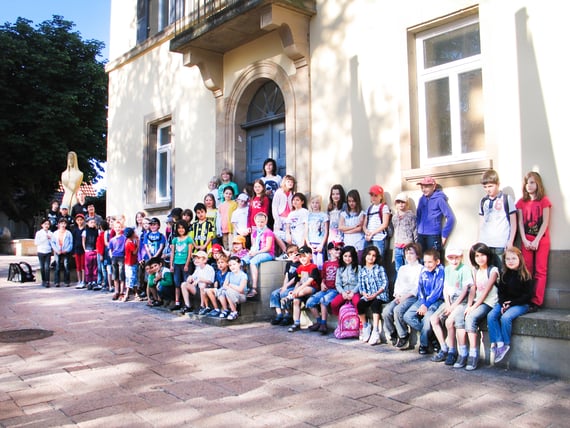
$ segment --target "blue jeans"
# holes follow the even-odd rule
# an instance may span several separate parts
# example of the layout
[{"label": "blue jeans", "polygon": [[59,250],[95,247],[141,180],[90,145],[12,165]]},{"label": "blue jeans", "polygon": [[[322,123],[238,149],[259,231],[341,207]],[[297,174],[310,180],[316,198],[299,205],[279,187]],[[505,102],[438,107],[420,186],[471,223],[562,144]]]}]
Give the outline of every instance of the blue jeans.
[{"label": "blue jeans", "polygon": [[412,304],[416,302],[416,297],[413,296],[399,303],[393,300],[385,306],[382,312],[382,317],[386,331],[391,336],[395,333],[402,338],[408,334],[407,327],[403,317],[406,312]]},{"label": "blue jeans", "polygon": [[442,240],[440,235],[428,235],[418,234],[418,242],[422,247],[423,253],[428,249],[432,248],[436,250],[441,253],[442,249]]},{"label": "blue jeans", "polygon": [[465,328],[466,332],[471,333],[476,333],[480,323],[487,315],[492,309],[489,305],[483,303],[468,314],[465,318]]},{"label": "blue jeans", "polygon": [[335,289],[329,289],[325,291],[320,291],[309,297],[306,303],[306,308],[312,308],[317,306],[321,304],[328,306],[332,301],[338,294],[338,291]]},{"label": "blue jeans", "polygon": [[271,292],[270,297],[270,308],[280,308],[282,307],[281,302],[294,288],[294,286],[292,286],[287,288],[284,292],[281,292],[281,288],[279,288]]},{"label": "blue jeans", "polygon": [[40,270],[42,283],[49,283],[50,281],[50,273],[51,257],[52,253],[38,253],[37,255],[39,260],[40,266]]},{"label": "blue jeans", "polygon": [[101,285],[106,287],[108,284],[108,279],[106,267],[104,261],[104,256],[97,254],[97,270],[98,274],[97,283]]},{"label": "blue jeans", "polygon": [[401,266],[405,265],[405,253],[404,248],[400,248],[396,247],[394,249],[394,257],[396,274]]},{"label": "blue jeans", "polygon": [[413,329],[420,332],[420,345],[426,347],[429,345],[429,335],[431,331],[431,326],[430,319],[433,314],[444,301],[440,300],[437,301],[428,307],[427,313],[423,316],[418,315],[417,311],[423,303],[418,299],[406,312],[404,315],[404,321]]},{"label": "blue jeans", "polygon": [[174,283],[175,287],[180,288],[181,284],[188,278],[189,274],[189,269],[188,271],[184,271],[184,264],[173,264],[173,275]]},{"label": "blue jeans", "polygon": [[491,343],[503,342],[508,346],[510,343],[513,321],[518,317],[528,312],[529,305],[518,305],[509,307],[505,313],[501,314],[501,306],[498,302],[487,316],[487,324]]},{"label": "blue jeans", "polygon": [[60,280],[60,273],[62,266],[64,271],[64,283],[69,286],[70,280],[69,259],[70,255],[68,254],[54,254],[55,264],[55,268],[54,283],[59,286]]},{"label": "blue jeans", "polygon": [[385,239],[383,240],[378,240],[368,241],[365,246],[373,245],[373,246],[377,247],[379,251],[382,258],[382,263],[383,267],[385,265],[384,261],[385,247]]}]

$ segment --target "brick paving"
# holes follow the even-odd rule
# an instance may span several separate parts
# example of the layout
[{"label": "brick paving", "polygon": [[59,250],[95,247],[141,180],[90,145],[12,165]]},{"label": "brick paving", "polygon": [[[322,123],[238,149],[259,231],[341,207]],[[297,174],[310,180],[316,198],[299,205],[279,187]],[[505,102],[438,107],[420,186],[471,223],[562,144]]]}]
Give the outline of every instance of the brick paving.
[{"label": "brick paving", "polygon": [[25,343],[0,343],[0,426],[160,427],[179,426],[219,427],[223,426],[272,427],[364,427],[381,425],[392,427],[475,426],[566,427],[570,418],[570,383],[533,374],[486,367],[470,373],[433,363],[413,351],[398,351],[389,345],[371,346],[352,340],[340,341],[304,331],[290,334],[284,328],[262,323],[237,325],[224,328],[206,325],[134,302],[113,302],[109,294],[69,288],[47,289],[31,284],[20,285],[6,282],[6,256],[0,258],[0,331],[33,328],[54,330],[53,336]]}]

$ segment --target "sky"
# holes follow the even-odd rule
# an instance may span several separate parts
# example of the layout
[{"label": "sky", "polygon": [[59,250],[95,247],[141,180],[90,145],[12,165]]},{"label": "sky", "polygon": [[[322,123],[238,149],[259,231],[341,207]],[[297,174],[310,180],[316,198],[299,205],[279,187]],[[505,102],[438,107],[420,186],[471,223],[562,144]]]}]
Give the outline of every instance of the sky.
[{"label": "sky", "polygon": [[0,22],[3,26],[6,22],[14,23],[19,16],[33,21],[33,26],[47,20],[51,19],[53,15],[59,15],[75,24],[74,30],[81,33],[82,39],[87,40],[93,39],[101,41],[105,44],[100,60],[107,60],[109,55],[110,7],[111,0],[0,0]]}]

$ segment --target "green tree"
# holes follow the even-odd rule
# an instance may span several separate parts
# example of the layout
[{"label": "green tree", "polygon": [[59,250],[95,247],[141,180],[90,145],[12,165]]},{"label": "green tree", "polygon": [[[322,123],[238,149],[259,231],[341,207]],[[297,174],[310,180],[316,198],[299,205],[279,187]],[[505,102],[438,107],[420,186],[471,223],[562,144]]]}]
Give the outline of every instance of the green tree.
[{"label": "green tree", "polygon": [[57,188],[61,173],[65,169],[68,150],[78,154],[79,168],[84,172],[84,181],[95,180],[101,171],[100,163],[106,159],[107,105],[108,79],[104,69],[104,63],[96,59],[105,45],[99,41],[82,39],[80,33],[73,31],[74,23],[54,15],[52,19],[32,27],[31,21],[19,17],[14,24],[6,23],[0,27],[0,162],[0,209],[15,221],[24,221],[33,228],[33,217],[46,209],[51,196]]}]

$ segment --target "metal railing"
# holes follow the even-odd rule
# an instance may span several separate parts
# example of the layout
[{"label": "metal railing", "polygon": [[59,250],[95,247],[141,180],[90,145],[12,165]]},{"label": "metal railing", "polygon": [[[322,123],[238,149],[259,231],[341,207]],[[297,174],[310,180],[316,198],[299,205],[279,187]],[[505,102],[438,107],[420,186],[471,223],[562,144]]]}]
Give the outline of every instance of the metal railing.
[{"label": "metal railing", "polygon": [[[175,25],[175,33],[177,33],[183,29],[200,23],[209,17],[233,5],[245,1],[243,0],[187,0],[186,4],[187,10],[183,11],[183,16],[176,16]],[[178,7],[176,10],[177,15],[182,11]]]}]

